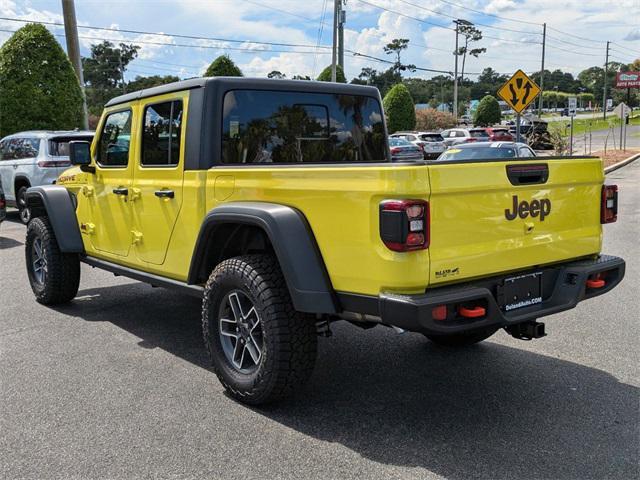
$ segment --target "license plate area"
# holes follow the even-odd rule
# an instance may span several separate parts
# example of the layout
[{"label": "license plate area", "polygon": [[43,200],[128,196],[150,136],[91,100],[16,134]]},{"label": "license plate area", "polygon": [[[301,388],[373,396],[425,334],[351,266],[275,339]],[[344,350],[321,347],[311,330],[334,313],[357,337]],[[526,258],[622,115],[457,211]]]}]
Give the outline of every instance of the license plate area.
[{"label": "license plate area", "polygon": [[507,312],[541,303],[542,301],[542,272],[536,272],[532,273],[506,278],[498,288],[497,295],[497,301],[503,311]]}]

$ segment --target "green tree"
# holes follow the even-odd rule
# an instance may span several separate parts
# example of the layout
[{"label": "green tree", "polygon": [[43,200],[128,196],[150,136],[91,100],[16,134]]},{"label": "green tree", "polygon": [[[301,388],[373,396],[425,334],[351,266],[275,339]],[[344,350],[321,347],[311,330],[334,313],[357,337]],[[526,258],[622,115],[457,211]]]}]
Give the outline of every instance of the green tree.
[{"label": "green tree", "polygon": [[392,67],[385,71],[379,72],[371,68],[363,68],[360,74],[357,78],[352,79],[351,83],[354,84],[375,86],[379,90],[381,95],[385,96],[391,88],[394,85],[402,82],[401,74]]},{"label": "green tree", "polygon": [[487,95],[480,100],[474,116],[474,124],[480,126],[488,126],[499,123],[501,119],[501,112],[499,104],[496,98],[490,95]]},{"label": "green tree", "polygon": [[268,78],[273,79],[282,79],[286,78],[286,74],[284,74],[281,72],[277,70],[272,70],[267,76]]},{"label": "green tree", "polygon": [[416,115],[414,103],[410,93],[406,86],[400,83],[391,88],[384,98],[383,103],[387,120],[387,125],[389,133],[406,130],[413,130],[416,124]]},{"label": "green tree", "polygon": [[81,126],[82,116],[82,94],[77,77],[68,58],[54,37],[44,26],[36,24],[28,24],[17,31],[0,49],[0,137],[20,131],[34,129],[72,129]]},{"label": "green tree", "polygon": [[[331,66],[327,66],[320,74],[316,80],[320,81],[331,82],[331,73],[332,69]],[[336,83],[347,83],[346,80],[343,69],[338,65],[336,65]]]},{"label": "green tree", "polygon": [[463,55],[460,79],[464,80],[464,75],[466,59],[467,54],[475,57],[476,58],[482,53],[486,52],[486,48],[469,48],[469,44],[480,41],[482,38],[482,32],[473,25],[471,24],[465,24],[461,23],[458,28],[459,33],[464,37],[464,45],[458,48],[458,50],[453,54],[458,55]]},{"label": "green tree", "polygon": [[110,99],[127,91],[127,87],[124,83],[124,73],[128,64],[136,58],[140,47],[135,45],[120,43],[118,47],[107,40],[101,43],[92,45],[90,57],[83,57],[82,62],[88,111],[94,115],[100,115],[105,103]]},{"label": "green tree", "polygon": [[389,55],[396,55],[396,60],[394,63],[393,70],[398,73],[402,71],[408,70],[412,72],[416,70],[416,66],[412,64],[403,65],[401,61],[401,52],[408,48],[409,43],[409,39],[394,39],[384,47],[384,52]]},{"label": "green tree", "polygon": [[242,77],[243,73],[242,72],[231,59],[228,55],[221,55],[213,61],[207,69],[205,73],[205,77],[222,76],[229,76]]},{"label": "green tree", "polygon": [[167,75],[163,76],[157,75],[143,77],[141,76],[136,76],[135,80],[131,81],[127,83],[127,91],[135,91],[154,87],[180,81],[179,77],[172,75]]}]

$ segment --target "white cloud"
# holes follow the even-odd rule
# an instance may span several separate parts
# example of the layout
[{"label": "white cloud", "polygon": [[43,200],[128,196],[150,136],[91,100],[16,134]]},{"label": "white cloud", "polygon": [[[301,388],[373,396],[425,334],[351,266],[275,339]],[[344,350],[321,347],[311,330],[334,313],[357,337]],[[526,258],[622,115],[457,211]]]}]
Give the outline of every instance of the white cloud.
[{"label": "white cloud", "polygon": [[507,11],[516,9],[516,3],[512,0],[493,0],[483,9],[487,13],[496,14]]},{"label": "white cloud", "polygon": [[632,30],[625,36],[624,40],[629,41],[635,41],[640,40],[640,28],[635,28],[637,29]]}]

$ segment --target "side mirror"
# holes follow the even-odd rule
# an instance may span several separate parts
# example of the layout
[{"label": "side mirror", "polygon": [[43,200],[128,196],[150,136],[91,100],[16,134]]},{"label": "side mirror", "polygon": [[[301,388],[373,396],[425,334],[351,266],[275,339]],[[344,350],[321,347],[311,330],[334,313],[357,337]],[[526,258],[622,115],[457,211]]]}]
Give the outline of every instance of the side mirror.
[{"label": "side mirror", "polygon": [[90,143],[86,141],[69,141],[69,155],[70,161],[72,165],[85,166],[90,164],[91,160]]}]

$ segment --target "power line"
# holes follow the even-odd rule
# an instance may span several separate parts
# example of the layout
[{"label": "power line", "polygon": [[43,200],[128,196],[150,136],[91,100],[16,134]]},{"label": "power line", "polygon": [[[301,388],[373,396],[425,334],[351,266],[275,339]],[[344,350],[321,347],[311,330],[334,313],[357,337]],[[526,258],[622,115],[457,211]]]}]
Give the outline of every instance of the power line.
[{"label": "power line", "polygon": [[318,57],[317,56],[318,49],[322,41],[322,37],[324,29],[325,22],[324,22],[326,14],[327,6],[327,0],[323,0],[322,12],[319,25],[318,30],[316,45],[316,54],[314,57],[313,67],[312,72],[312,76],[315,77],[316,70]]},{"label": "power line", "polygon": [[602,45],[605,42],[601,40],[595,40],[580,36],[554,28],[555,27],[548,26],[549,29],[561,34],[572,37],[582,40]]},{"label": "power line", "polygon": [[496,18],[507,21],[515,22],[525,24],[535,25],[542,26],[542,24],[535,22],[528,21],[504,17],[474,9],[448,0],[439,0],[440,2],[466,10],[483,15]]},{"label": "power line", "polygon": [[448,30],[454,31],[456,29],[432,22],[427,21],[422,19],[393,10],[381,6],[370,2],[366,0],[355,0],[357,1],[379,9],[387,11],[403,17],[408,18],[421,23]]},{"label": "power line", "polygon": [[[141,35],[148,35],[197,40],[217,41],[235,43],[249,43],[273,46],[315,48],[317,46],[310,44],[297,44],[278,42],[272,42],[245,40],[240,40],[224,38],[199,36],[179,34],[171,34],[160,32],[159,33],[153,32],[136,30],[89,26],[78,25],[79,28],[94,30],[107,31],[119,33],[127,33]],[[5,17],[0,17],[0,20],[11,21],[25,23],[36,23],[55,26],[65,26],[61,23],[55,22],[38,21],[18,19]],[[324,44],[317,47],[330,49],[332,47]]]},{"label": "power line", "polygon": [[565,49],[551,44],[547,44],[547,47],[557,50],[577,55],[593,57],[600,57],[600,54],[590,53],[577,52],[577,51]]},{"label": "power line", "polygon": [[312,22],[316,22],[318,20],[295,13],[282,9],[261,3],[254,0],[244,0],[244,2],[259,6],[265,8],[282,13],[299,18]]},{"label": "power line", "polygon": [[[481,26],[487,28],[505,31],[519,33],[542,35],[542,32],[535,32],[527,31],[512,29],[505,27],[499,27],[491,25],[481,23],[477,22],[472,22],[476,25]],[[442,16],[457,20],[459,17],[421,6],[410,2],[406,0],[397,0],[403,3],[419,9],[433,13]]]}]

